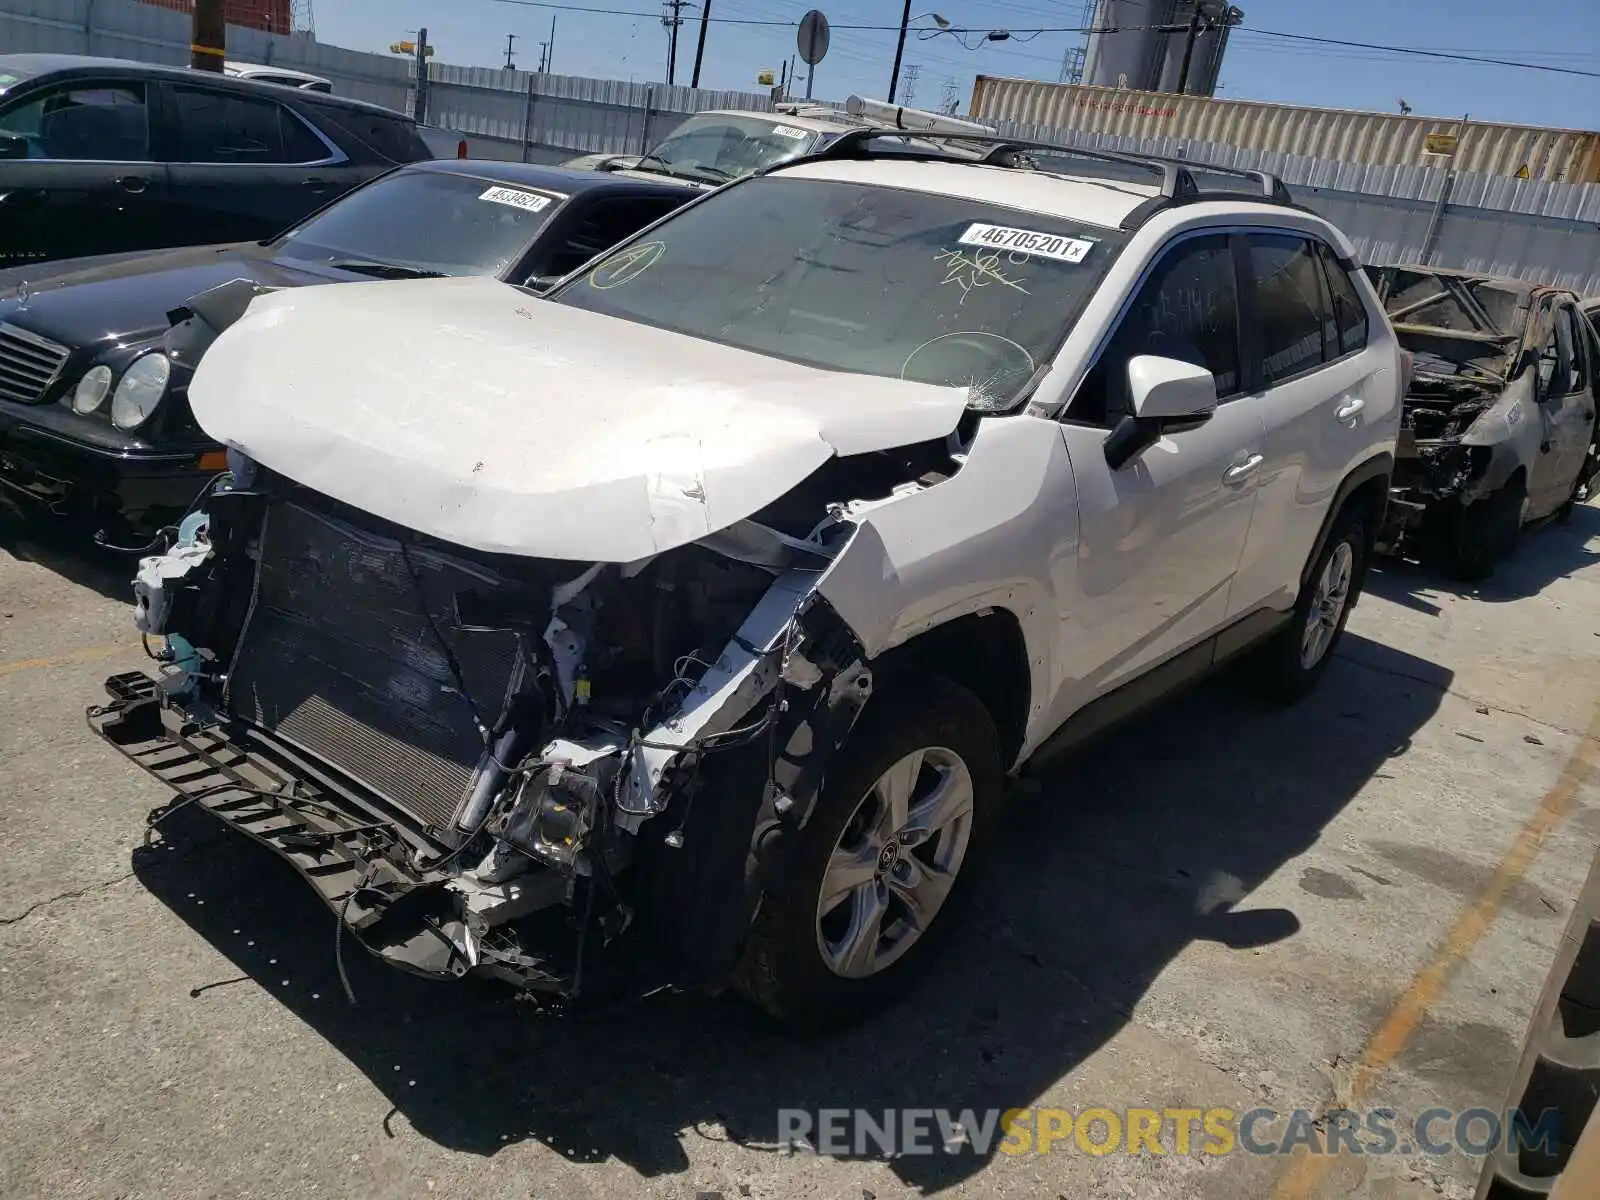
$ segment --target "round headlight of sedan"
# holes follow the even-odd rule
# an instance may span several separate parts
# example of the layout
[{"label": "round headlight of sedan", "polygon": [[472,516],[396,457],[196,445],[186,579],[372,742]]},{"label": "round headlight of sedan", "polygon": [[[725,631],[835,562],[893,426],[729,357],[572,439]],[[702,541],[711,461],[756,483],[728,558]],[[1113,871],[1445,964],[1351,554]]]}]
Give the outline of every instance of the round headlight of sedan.
[{"label": "round headlight of sedan", "polygon": [[119,429],[132,430],[144,423],[154,412],[165,394],[171,370],[169,360],[161,352],[150,352],[137,359],[124,374],[112,397],[111,412],[112,423]]},{"label": "round headlight of sedan", "polygon": [[110,367],[100,365],[92,368],[81,377],[72,395],[71,406],[76,413],[87,415],[98,409],[105,399],[110,390],[113,376]]}]

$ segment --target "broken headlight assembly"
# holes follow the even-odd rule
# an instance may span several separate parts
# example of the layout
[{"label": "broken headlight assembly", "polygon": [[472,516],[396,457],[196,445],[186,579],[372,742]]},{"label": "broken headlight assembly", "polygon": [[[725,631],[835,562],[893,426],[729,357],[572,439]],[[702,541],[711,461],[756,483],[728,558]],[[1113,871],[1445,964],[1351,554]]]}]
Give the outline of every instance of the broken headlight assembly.
[{"label": "broken headlight assembly", "polygon": [[171,374],[171,363],[161,351],[151,351],[138,358],[127,370],[113,393],[110,410],[112,423],[122,431],[133,431],[145,423],[156,410],[166,393]]},{"label": "broken headlight assembly", "polygon": [[1463,445],[1457,441],[1432,447],[1420,447],[1420,457],[1428,476],[1430,490],[1441,497],[1462,492],[1474,481],[1482,477],[1488,469],[1492,455],[1492,447],[1481,445]]}]

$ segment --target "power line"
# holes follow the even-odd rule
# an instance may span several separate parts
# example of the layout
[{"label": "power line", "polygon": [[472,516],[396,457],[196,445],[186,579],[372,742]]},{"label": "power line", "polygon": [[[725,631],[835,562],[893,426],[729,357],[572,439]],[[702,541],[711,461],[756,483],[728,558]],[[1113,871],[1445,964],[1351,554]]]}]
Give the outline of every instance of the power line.
[{"label": "power line", "polygon": [[[1477,55],[1412,46],[1396,46],[1241,26],[1236,32],[1246,32],[1263,37],[1316,45],[1382,52],[1401,57],[1420,57],[1600,79],[1600,72],[1555,64]],[[1127,25],[1097,28],[1075,25],[1024,27],[1004,29],[951,26],[946,32],[957,36],[958,43],[965,35],[979,35],[983,40],[965,48],[976,49],[990,41],[1028,40],[1045,33],[1081,34],[1088,33],[1167,31],[1169,27],[1154,25]],[[549,2],[545,0],[489,0],[497,4],[631,18],[660,18],[656,13]],[[727,17],[718,19],[723,24],[744,26],[796,28],[795,20]],[[898,32],[899,25],[852,23],[830,23],[834,31],[881,32]],[[988,34],[1004,31],[1006,39],[989,39]]]},{"label": "power line", "polygon": [[1253,34],[1299,42],[1366,50],[1384,51],[1395,54],[1468,62],[1594,78],[1600,78],[1600,71],[1585,70],[1552,64],[1479,56],[1457,52],[1416,47],[1393,46],[1262,29],[1250,29]]}]

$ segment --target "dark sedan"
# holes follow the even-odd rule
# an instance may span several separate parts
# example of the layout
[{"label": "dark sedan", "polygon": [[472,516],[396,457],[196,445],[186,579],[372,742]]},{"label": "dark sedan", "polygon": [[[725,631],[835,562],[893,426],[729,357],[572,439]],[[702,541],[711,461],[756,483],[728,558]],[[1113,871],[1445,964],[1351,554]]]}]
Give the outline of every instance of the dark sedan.
[{"label": "dark sedan", "polygon": [[[114,541],[145,534],[183,512],[224,456],[190,415],[185,388],[196,362],[164,344],[173,312],[197,295],[238,279],[269,289],[358,280],[480,275],[535,287],[574,270],[594,255],[695,196],[690,188],[543,166],[481,161],[436,160],[407,166],[357,189],[273,240],[100,257],[0,272],[0,503],[89,521]],[[407,346],[374,346],[371,353],[403,359]]]},{"label": "dark sedan", "polygon": [[183,68],[84,56],[25,54],[0,56],[0,267],[23,266],[77,256],[268,237],[353,188],[401,164],[433,158],[410,116],[352,99]]}]

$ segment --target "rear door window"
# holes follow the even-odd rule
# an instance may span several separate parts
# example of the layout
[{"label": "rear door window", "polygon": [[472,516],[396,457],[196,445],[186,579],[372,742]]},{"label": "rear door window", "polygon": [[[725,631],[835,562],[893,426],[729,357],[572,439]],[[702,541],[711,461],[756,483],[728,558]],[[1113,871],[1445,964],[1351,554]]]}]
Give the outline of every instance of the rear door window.
[{"label": "rear door window", "polygon": [[295,114],[273,100],[200,88],[176,87],[172,89],[173,161],[183,163],[234,163],[293,164],[318,162],[331,156],[326,146]]},{"label": "rear door window", "polygon": [[1262,359],[1264,385],[1270,387],[1321,365],[1327,356],[1324,327],[1333,328],[1331,316],[1326,322],[1322,272],[1308,240],[1295,235],[1251,234],[1247,238],[1248,258],[1255,285],[1256,334]]},{"label": "rear door window", "polygon": [[145,84],[118,80],[114,82],[73,81],[15,102],[0,112],[0,133],[25,140],[28,157],[64,161],[149,162],[149,119]]},{"label": "rear door window", "polygon": [[307,106],[315,123],[350,153],[356,152],[349,144],[353,141],[380,159],[396,163],[405,163],[433,158],[411,119],[330,105],[312,104]]}]

